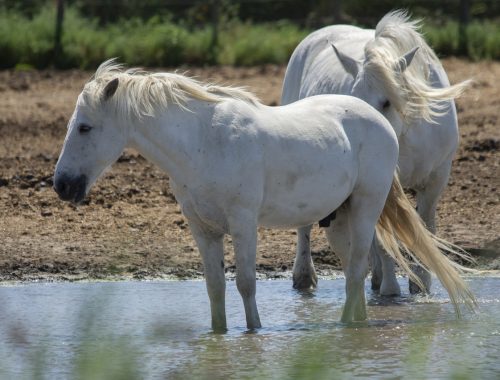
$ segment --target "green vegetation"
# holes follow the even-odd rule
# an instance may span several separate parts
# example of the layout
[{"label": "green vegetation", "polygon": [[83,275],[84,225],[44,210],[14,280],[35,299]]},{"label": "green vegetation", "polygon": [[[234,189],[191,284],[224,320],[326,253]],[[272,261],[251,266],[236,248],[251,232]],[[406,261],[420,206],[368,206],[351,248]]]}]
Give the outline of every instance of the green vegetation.
[{"label": "green vegetation", "polygon": [[[475,60],[484,59],[500,60],[500,23],[493,21],[485,21],[481,22],[475,21],[469,24],[467,28],[467,50],[470,58]],[[441,56],[457,55],[459,51],[459,42],[458,38],[459,32],[459,26],[457,22],[448,21],[443,25],[439,26],[430,24],[423,27],[425,36],[428,42],[435,50]]]},{"label": "green vegetation", "polygon": [[[183,64],[199,65],[204,64],[253,65],[269,63],[286,63],[294,48],[310,31],[287,21],[277,21],[255,24],[234,19],[220,22],[217,47],[212,44],[212,30],[209,24],[196,27],[187,22],[175,21],[170,15],[154,16],[146,21],[136,18],[100,25],[97,19],[82,17],[74,7],[67,8],[65,13],[62,42],[62,54],[55,63],[53,57],[55,14],[54,7],[46,6],[30,18],[14,10],[0,10],[0,68],[43,68],[55,65],[61,68],[73,68],[92,69],[107,58],[116,57],[129,65],[152,66],[175,66]],[[471,23],[467,29],[469,54],[472,59],[500,59],[500,24],[490,21]],[[441,56],[452,55],[459,51],[457,22],[448,22],[440,26],[426,24],[424,30],[430,43]]]},{"label": "green vegetation", "polygon": [[[59,58],[57,66],[64,68],[76,67],[85,69],[94,68],[106,58],[116,57],[130,65],[153,66],[174,66],[182,64],[205,64],[209,62],[218,64],[251,65],[266,63],[285,63],[295,47],[309,32],[287,22],[278,22],[254,25],[238,21],[230,21],[221,26],[219,33],[219,44],[215,50],[212,46],[212,34],[211,27],[191,28],[181,22],[175,24],[169,16],[157,16],[145,21],[138,19],[123,20],[117,23],[99,27],[96,20],[90,20],[79,15],[75,9],[68,8],[65,15],[62,42],[63,55]],[[21,64],[41,68],[49,66],[52,62],[55,18],[55,14],[52,8],[45,8],[31,19],[21,16],[18,12],[6,11],[0,14],[0,68],[9,68]]]}]

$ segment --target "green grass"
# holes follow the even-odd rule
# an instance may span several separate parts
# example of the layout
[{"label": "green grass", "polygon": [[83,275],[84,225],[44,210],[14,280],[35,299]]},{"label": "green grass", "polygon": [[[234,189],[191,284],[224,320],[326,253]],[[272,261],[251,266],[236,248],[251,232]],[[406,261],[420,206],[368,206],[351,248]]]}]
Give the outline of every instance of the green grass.
[{"label": "green grass", "polygon": [[[467,28],[467,49],[469,57],[474,60],[485,59],[500,60],[500,23],[493,21],[486,21],[482,22],[474,21],[469,24]],[[424,33],[428,42],[439,55],[456,55],[459,51],[459,28],[458,23],[450,21],[440,26],[430,24],[424,26]]]},{"label": "green grass", "polygon": [[[63,68],[75,67],[85,69],[94,68],[107,58],[116,57],[130,65],[153,66],[176,66],[182,64],[199,65],[209,63],[221,64],[250,65],[269,63],[285,63],[295,47],[309,32],[287,22],[254,25],[237,21],[233,21],[221,26],[215,59],[211,45],[212,34],[210,25],[193,29],[180,22],[175,23],[168,17],[154,17],[147,21],[136,19],[124,20],[116,24],[99,27],[96,20],[90,20],[82,17],[74,9],[68,8],[65,14],[62,43],[63,47],[63,54],[56,65]],[[0,12],[0,68],[9,68],[17,65],[43,68],[52,65],[55,16],[52,8],[45,8],[30,21],[14,12]]]},{"label": "green grass", "polygon": [[220,42],[221,47],[218,56],[218,63],[225,64],[244,66],[266,63],[287,63],[291,54],[299,42],[309,34],[309,31],[299,29],[298,27],[287,22],[279,22],[271,24],[254,24],[237,22],[233,22],[221,33]]},{"label": "green grass", "polygon": [[[74,8],[68,7],[65,13],[62,42],[63,54],[54,62],[53,54],[55,15],[54,7],[44,7],[34,18],[29,19],[13,11],[0,11],[0,68],[26,67],[45,68],[55,65],[61,68],[73,68],[92,69],[107,58],[116,57],[129,65],[152,66],[177,66],[182,64],[201,65],[205,64],[256,65],[270,63],[283,64],[287,62],[294,48],[311,31],[286,21],[256,24],[233,20],[220,23],[219,42],[215,50],[211,45],[212,33],[210,25],[195,28],[178,20],[174,21],[168,16],[156,16],[146,21],[139,19],[130,19],[100,27],[97,21],[82,17]],[[500,23],[490,22],[472,22],[468,28],[468,50],[471,59],[500,59]],[[454,55],[459,51],[458,26],[454,21],[440,26],[425,24],[424,31],[429,42],[441,56]]]},{"label": "green grass", "polygon": [[20,63],[33,65],[36,67],[45,67],[50,64],[52,57],[52,42],[54,38],[53,23],[48,23],[52,16],[47,8],[31,20],[23,17],[16,13],[0,13],[0,68],[13,67]]}]

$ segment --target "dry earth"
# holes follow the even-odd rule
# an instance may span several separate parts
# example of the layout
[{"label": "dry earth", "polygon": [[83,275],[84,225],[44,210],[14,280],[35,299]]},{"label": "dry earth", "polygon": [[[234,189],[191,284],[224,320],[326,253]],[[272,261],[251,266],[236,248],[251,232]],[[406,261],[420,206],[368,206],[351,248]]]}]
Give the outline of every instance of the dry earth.
[{"label": "dry earth", "polygon": [[[62,145],[68,120],[72,112],[76,98],[91,73],[79,71],[39,71],[25,72],[3,71],[0,75],[0,279],[11,280],[108,278],[113,277],[149,278],[170,276],[189,277],[202,273],[201,261],[185,220],[169,189],[168,177],[133,151],[127,151],[94,187],[88,200],[78,208],[60,201],[52,189],[53,169]],[[500,62],[472,63],[464,60],[448,59],[443,62],[453,83],[473,76],[475,85],[458,102],[461,137],[461,146],[454,162],[451,180],[438,209],[438,229],[439,235],[481,255],[489,267],[499,269],[500,206],[499,199],[500,176],[499,131],[500,88],[497,81],[500,76]],[[272,65],[252,68],[184,68],[193,76],[226,84],[246,86],[260,96],[265,104],[278,105],[285,67]],[[269,274],[290,270],[294,261],[295,232],[260,229],[259,235],[258,270]],[[322,270],[336,267],[337,261],[329,249],[321,231],[316,227],[313,236],[313,252],[315,261]],[[229,272],[233,267],[232,245],[226,243],[226,261]]]}]

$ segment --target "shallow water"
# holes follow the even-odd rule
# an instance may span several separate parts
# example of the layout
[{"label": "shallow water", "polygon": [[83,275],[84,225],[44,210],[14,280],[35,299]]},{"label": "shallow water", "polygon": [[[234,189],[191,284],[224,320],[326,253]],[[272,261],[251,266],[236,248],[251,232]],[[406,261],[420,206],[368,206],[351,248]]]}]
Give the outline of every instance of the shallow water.
[{"label": "shallow water", "polygon": [[[210,332],[209,305],[204,281],[68,283],[5,285],[0,287],[0,379],[40,378],[53,379],[112,377],[147,378],[284,378],[408,378],[500,378],[500,276],[468,278],[469,284],[479,300],[479,310],[476,314],[465,312],[463,318],[458,321],[443,289],[435,284],[433,296],[426,298],[399,297],[391,300],[378,298],[367,287],[369,322],[347,326],[339,323],[344,296],[344,279],[322,280],[318,289],[313,293],[302,294],[291,289],[291,281],[258,281],[257,300],[264,328],[255,333],[246,332],[242,303],[233,281],[227,283],[228,334],[219,335]],[[407,287],[407,279],[400,279],[403,290]]]}]

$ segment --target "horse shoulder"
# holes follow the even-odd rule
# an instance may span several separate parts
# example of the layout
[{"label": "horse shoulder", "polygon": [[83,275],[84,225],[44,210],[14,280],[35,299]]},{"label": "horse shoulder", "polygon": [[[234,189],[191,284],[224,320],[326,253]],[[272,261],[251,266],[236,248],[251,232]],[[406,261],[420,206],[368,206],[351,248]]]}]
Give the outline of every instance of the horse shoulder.
[{"label": "horse shoulder", "polygon": [[[448,102],[448,107],[444,113],[436,117],[433,123],[420,119],[412,123],[400,137],[400,160],[399,164],[401,175],[401,181],[405,186],[412,187],[424,182],[434,170],[439,167],[446,161],[452,159],[458,147],[459,141],[459,135],[457,115],[454,100]],[[442,88],[450,85],[446,72],[441,65],[436,65],[430,64],[430,80],[433,87]]]}]

